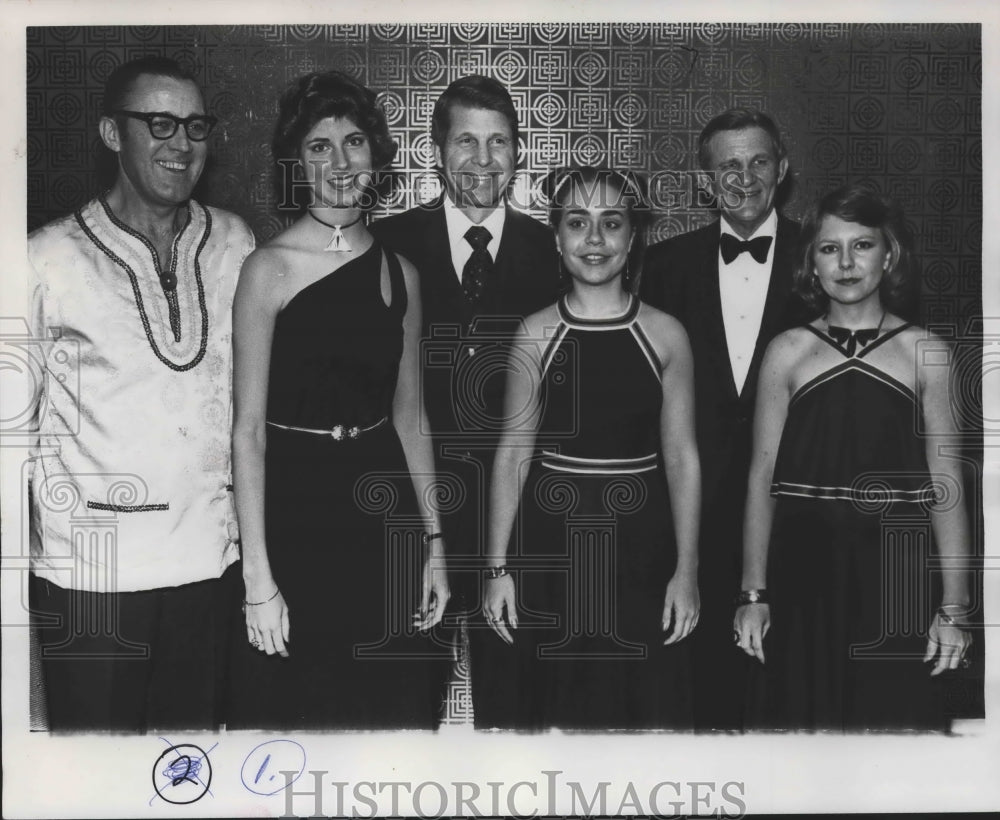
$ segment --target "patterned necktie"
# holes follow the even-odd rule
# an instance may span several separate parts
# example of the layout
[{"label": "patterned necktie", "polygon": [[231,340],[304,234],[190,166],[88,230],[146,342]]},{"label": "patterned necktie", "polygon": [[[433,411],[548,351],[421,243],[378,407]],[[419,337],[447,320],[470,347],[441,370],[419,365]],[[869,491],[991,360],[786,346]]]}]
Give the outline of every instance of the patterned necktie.
[{"label": "patterned necktie", "polygon": [[494,272],[494,261],[488,249],[488,244],[492,237],[490,231],[481,226],[473,226],[465,233],[464,238],[473,248],[473,252],[462,270],[462,286],[468,300],[472,305],[480,300],[486,287]]},{"label": "patterned necktie", "polygon": [[850,330],[846,328],[830,325],[828,329],[828,334],[846,354],[849,357],[854,357],[858,344],[866,346],[878,336],[880,328],[870,328],[855,330]]},{"label": "patterned necktie", "polygon": [[743,241],[730,234],[725,233],[720,236],[720,248],[723,262],[728,265],[745,251],[749,252],[756,262],[763,265],[766,261],[773,238],[769,236],[756,238],[749,241]]}]

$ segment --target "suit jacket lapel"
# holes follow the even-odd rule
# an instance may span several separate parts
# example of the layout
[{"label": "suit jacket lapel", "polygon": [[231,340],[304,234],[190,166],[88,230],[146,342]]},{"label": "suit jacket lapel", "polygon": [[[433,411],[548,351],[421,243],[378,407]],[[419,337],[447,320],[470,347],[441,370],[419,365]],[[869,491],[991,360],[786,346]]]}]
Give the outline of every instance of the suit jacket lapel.
[{"label": "suit jacket lapel", "polygon": [[428,212],[428,220],[424,237],[426,258],[434,262],[433,268],[440,272],[443,278],[447,276],[457,283],[459,280],[452,261],[443,200],[438,200],[433,209]]},{"label": "suit jacket lapel", "polygon": [[754,352],[743,393],[747,393],[747,388],[755,384],[761,361],[770,340],[782,330],[782,321],[791,288],[791,276],[795,261],[796,241],[788,223],[779,215],[771,273],[760,328],[756,340]]},{"label": "suit jacket lapel", "polygon": [[529,260],[525,260],[523,243],[519,241],[519,222],[520,215],[507,204],[503,230],[501,236],[500,246],[495,261],[495,281],[491,283],[488,303],[494,313],[518,312],[512,308],[520,300],[519,296],[524,284],[524,278],[531,274],[533,267]]},{"label": "suit jacket lapel", "polygon": [[719,238],[721,234],[721,222],[716,222],[712,230],[706,232],[706,240],[701,250],[699,264],[701,268],[698,279],[702,282],[703,306],[701,313],[706,321],[705,332],[711,351],[721,392],[731,400],[738,397],[730,359],[721,306],[720,273],[718,260],[719,254]]},{"label": "suit jacket lapel", "polygon": [[424,335],[432,335],[432,328],[464,323],[464,295],[452,263],[445,216],[442,202],[438,200],[416,216],[407,229],[412,232],[407,245],[412,249],[413,261],[417,266],[420,276]]},{"label": "suit jacket lapel", "polygon": [[505,205],[505,217],[498,250],[494,263],[494,271],[476,311],[477,315],[504,314],[511,311],[511,305],[518,302],[518,293],[521,286],[521,279],[529,274],[531,267],[524,258],[524,250],[519,239],[518,213],[508,205]]},{"label": "suit jacket lapel", "polygon": [[516,243],[514,236],[516,229],[513,212],[509,206],[505,206],[505,215],[503,229],[501,235],[499,248],[495,261],[495,269],[498,276],[505,276],[508,271],[516,270]]}]

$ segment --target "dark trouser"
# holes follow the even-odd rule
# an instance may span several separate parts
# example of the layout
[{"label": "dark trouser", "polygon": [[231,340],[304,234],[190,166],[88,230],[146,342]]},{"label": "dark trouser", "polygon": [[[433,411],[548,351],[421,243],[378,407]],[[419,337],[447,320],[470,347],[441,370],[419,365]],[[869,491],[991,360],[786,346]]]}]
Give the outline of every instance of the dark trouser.
[{"label": "dark trouser", "polygon": [[733,623],[735,608],[733,601],[741,586],[743,503],[746,479],[745,473],[738,472],[725,482],[721,492],[715,495],[718,503],[706,506],[701,525],[699,567],[700,614],[698,625],[687,640],[691,643],[694,688],[694,723],[696,731],[725,730],[742,730],[747,696],[747,672],[750,659],[735,645]]},{"label": "dark trouser", "polygon": [[238,607],[240,564],[228,569],[222,578],[148,591],[116,593],[95,593],[66,589],[32,575],[30,590],[32,610],[38,626],[49,728],[55,731],[96,729],[139,733],[151,729],[217,729],[226,671],[227,636]]},{"label": "dark trouser", "polygon": [[720,598],[702,595],[701,612],[697,627],[688,639],[691,644],[694,686],[693,697],[694,726],[696,731],[727,730],[743,730],[746,700],[747,674],[749,658],[734,643],[732,596]]},{"label": "dark trouser", "polygon": [[487,534],[486,506],[492,467],[492,451],[475,450],[464,453],[457,447],[438,444],[439,449],[446,452],[437,456],[438,478],[448,486],[460,488],[449,493],[452,499],[462,503],[441,504],[440,519],[447,549],[448,573],[451,595],[448,611],[452,615],[477,613],[483,604],[481,583],[482,569],[486,566]]},{"label": "dark trouser", "polygon": [[459,631],[453,627],[467,622],[470,686],[476,728],[520,728],[510,713],[512,691],[516,691],[517,681],[515,670],[506,659],[511,651],[488,625],[482,615],[486,582],[483,577],[488,541],[486,513],[488,492],[492,475],[493,445],[477,442],[466,451],[458,444],[444,444],[437,442],[438,479],[454,483],[462,489],[452,497],[464,499],[461,504],[445,505],[441,513],[442,528],[446,540],[451,598],[445,618],[447,627],[441,631],[458,643]]}]

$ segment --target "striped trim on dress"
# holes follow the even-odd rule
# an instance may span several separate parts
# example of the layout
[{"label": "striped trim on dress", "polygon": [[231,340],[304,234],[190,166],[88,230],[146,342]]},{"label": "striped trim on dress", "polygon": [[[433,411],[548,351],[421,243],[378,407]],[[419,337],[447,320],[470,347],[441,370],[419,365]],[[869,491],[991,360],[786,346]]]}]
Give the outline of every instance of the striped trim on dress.
[{"label": "striped trim on dress", "polygon": [[630,474],[651,471],[657,469],[658,463],[658,456],[655,452],[644,456],[632,458],[587,458],[564,455],[548,450],[543,450],[541,463],[546,468],[562,472],[581,474],[605,475]]},{"label": "striped trim on dress", "polygon": [[918,503],[933,503],[937,501],[937,493],[934,486],[929,484],[916,490],[905,490],[880,486],[875,483],[862,484],[852,487],[820,486],[781,481],[771,484],[770,492],[772,496],[789,496],[831,500],[842,500],[869,503],[879,501]]}]

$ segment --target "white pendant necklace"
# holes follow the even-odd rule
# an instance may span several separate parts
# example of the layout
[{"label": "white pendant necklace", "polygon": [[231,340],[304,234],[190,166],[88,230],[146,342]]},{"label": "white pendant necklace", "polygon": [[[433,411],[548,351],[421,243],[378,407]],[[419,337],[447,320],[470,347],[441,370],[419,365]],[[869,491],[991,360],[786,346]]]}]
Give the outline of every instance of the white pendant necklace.
[{"label": "white pendant necklace", "polygon": [[348,228],[359,222],[365,214],[361,213],[355,220],[346,224],[331,224],[321,219],[312,212],[312,210],[307,210],[308,214],[315,220],[326,227],[333,229],[333,235],[330,241],[324,249],[324,251],[344,252],[350,252],[352,249],[343,233],[343,228]]}]

